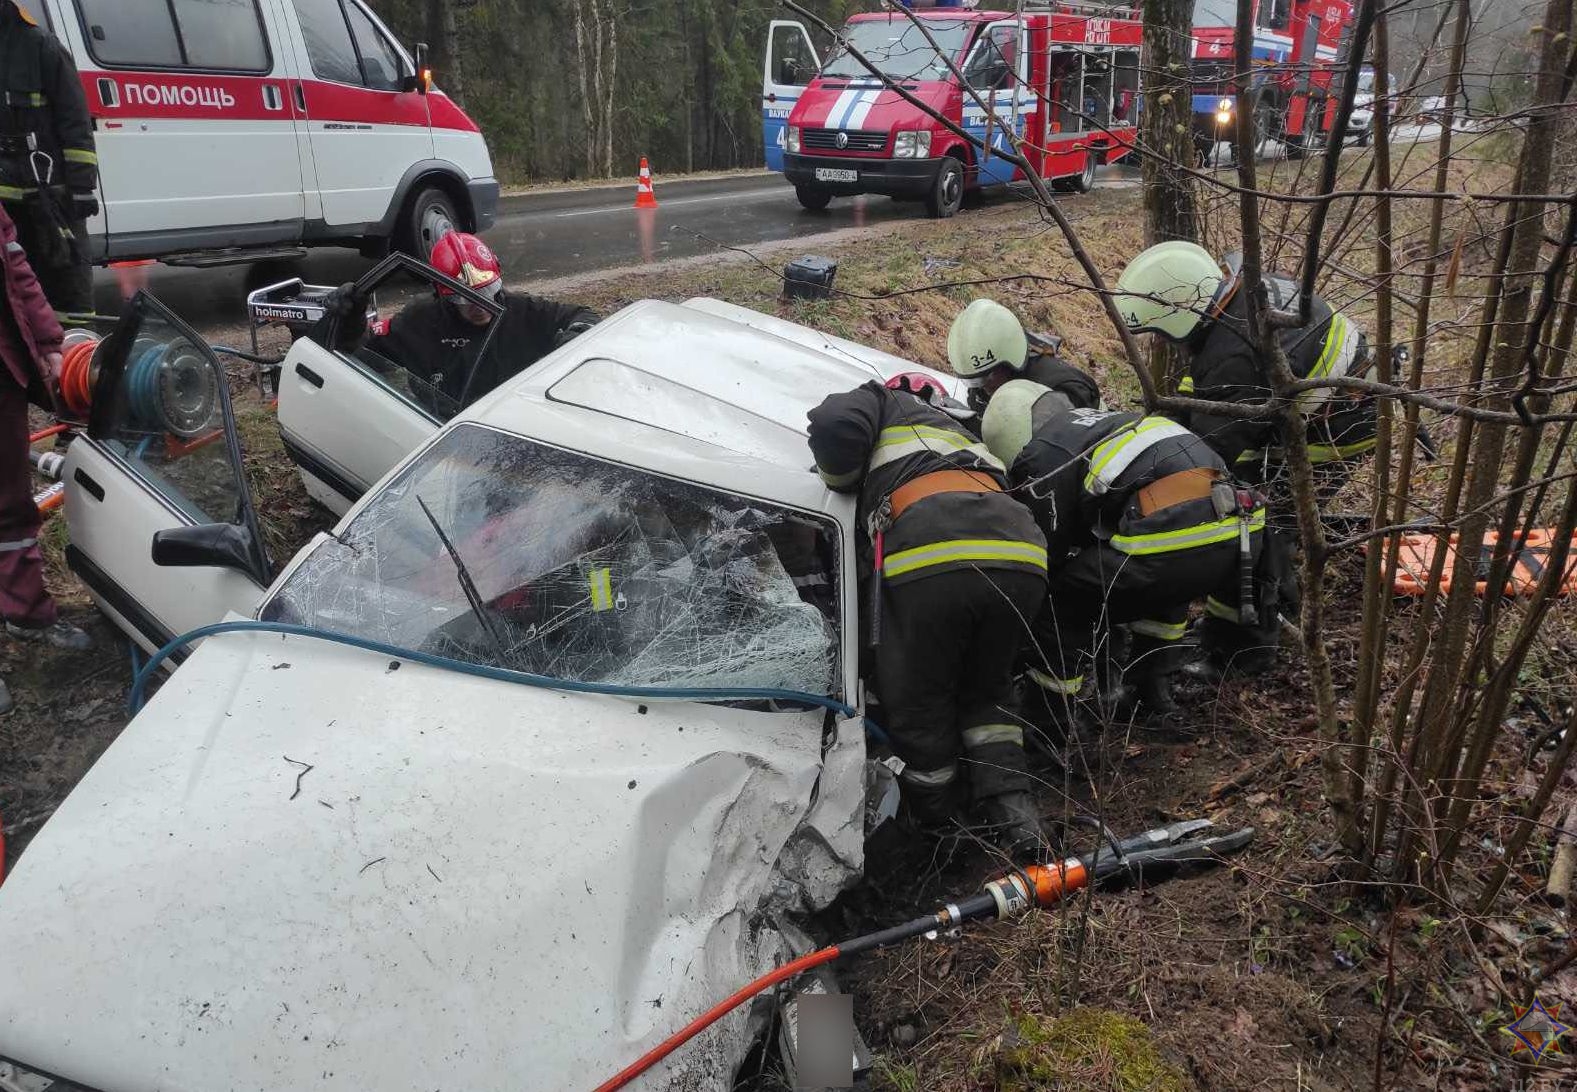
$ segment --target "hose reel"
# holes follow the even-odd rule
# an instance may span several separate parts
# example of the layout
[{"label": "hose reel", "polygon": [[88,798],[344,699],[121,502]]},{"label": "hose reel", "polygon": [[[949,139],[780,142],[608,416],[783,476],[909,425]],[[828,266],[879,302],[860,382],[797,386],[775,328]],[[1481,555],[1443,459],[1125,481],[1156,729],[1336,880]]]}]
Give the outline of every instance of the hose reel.
[{"label": "hose reel", "polygon": [[[139,430],[167,433],[185,441],[207,434],[219,405],[218,378],[207,355],[185,338],[168,343],[146,335],[136,339],[130,349],[120,384],[128,418],[124,424]],[[91,409],[92,397],[103,367],[97,355],[103,340],[91,332],[75,330],[68,334],[63,349],[59,390],[64,409],[77,416],[86,417]]]}]

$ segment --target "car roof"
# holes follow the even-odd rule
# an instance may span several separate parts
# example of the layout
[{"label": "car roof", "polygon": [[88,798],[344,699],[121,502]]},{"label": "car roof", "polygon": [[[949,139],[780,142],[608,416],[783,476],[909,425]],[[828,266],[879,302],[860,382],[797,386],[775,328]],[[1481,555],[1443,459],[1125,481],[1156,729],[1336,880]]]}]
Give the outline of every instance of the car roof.
[{"label": "car roof", "polygon": [[[649,300],[631,304],[474,404],[447,426],[471,422],[651,470],[787,503],[824,509],[831,503],[806,447],[807,413],[828,395],[905,371],[930,371],[901,358],[863,347],[775,317],[713,300],[699,299],[680,304]],[[942,376],[952,390],[959,388],[953,376]]]}]

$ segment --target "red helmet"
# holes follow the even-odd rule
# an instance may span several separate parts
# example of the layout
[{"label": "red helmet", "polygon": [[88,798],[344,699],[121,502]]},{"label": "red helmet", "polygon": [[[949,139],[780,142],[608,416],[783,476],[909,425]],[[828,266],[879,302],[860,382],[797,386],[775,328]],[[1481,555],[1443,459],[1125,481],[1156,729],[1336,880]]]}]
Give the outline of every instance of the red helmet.
[{"label": "red helmet", "polygon": [[[494,298],[502,287],[502,268],[495,253],[480,238],[468,233],[452,231],[440,238],[433,248],[429,260],[433,268],[488,298]],[[440,285],[436,290],[441,295],[453,295],[452,290]]]},{"label": "red helmet", "polygon": [[914,395],[934,406],[940,406],[950,399],[949,393],[939,380],[925,373],[911,372],[896,374],[885,383],[888,389],[904,391]]}]

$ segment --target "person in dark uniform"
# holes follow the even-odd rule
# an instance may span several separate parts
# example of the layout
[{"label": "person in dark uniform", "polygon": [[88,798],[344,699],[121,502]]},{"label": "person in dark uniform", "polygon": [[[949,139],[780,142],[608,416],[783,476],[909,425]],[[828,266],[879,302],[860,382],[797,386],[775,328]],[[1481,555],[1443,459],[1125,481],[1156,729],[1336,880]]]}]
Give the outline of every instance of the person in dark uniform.
[{"label": "person in dark uniform", "polygon": [[[0,609],[6,632],[17,640],[44,641],[57,648],[78,651],[92,647],[88,634],[58,617],[56,605],[44,584],[44,563],[37,543],[41,517],[34,501],[29,438],[29,400],[48,404],[48,389],[58,381],[63,332],[33,273],[8,216],[0,208],[0,248],[3,252],[3,299],[0,303],[0,440],[0,570]],[[13,707],[9,690],[0,679],[0,714]]]},{"label": "person in dark uniform", "polygon": [[1262,612],[1274,623],[1275,611],[1265,602],[1260,560],[1266,511],[1257,495],[1236,485],[1221,458],[1201,438],[1168,418],[1133,413],[1074,408],[1049,389],[1021,380],[1007,383],[995,393],[982,424],[986,446],[1008,467],[1008,481],[1034,511],[1047,536],[1051,573],[1047,609],[1036,632],[1041,665],[1029,673],[1048,701],[1064,704],[1079,692],[1104,628],[1127,623],[1134,637],[1127,673],[1139,705],[1155,715],[1175,712],[1170,690],[1191,604],[1205,598],[1209,617],[1235,629],[1257,627]]},{"label": "person in dark uniform", "polygon": [[1026,379],[1061,393],[1074,408],[1105,408],[1096,379],[1058,356],[1059,339],[1038,336],[1034,345],[1013,311],[990,299],[980,298],[970,303],[951,324],[946,351],[952,371],[970,385],[969,406],[982,413],[995,390],[1012,379]]},{"label": "person in dark uniform", "polygon": [[[410,304],[391,319],[378,321],[368,330],[365,299],[359,299],[348,284],[330,296],[325,309],[340,322],[334,348],[349,353],[364,347],[410,372],[419,382],[412,392],[442,418],[454,414],[596,323],[600,316],[585,307],[504,290],[501,266],[494,251],[474,235],[452,231],[436,243],[429,261],[434,268],[502,307],[495,332],[493,313],[439,286],[433,296]],[[324,335],[320,329],[311,336],[322,342]]]},{"label": "person in dark uniform", "polygon": [[1017,655],[1046,592],[1046,541],[1028,509],[1004,493],[1003,467],[954,415],[967,414],[930,375],[912,373],[826,397],[809,415],[809,442],[818,472],[831,490],[857,494],[869,580],[862,600],[874,605],[865,625],[872,643],[886,729],[904,766],[899,780],[908,811],[922,825],[951,823],[964,800],[965,776],[974,802],[1008,852],[1023,860],[1045,853],[1046,839],[1030,789],[1021,724],[1015,716],[1013,670]]},{"label": "person in dark uniform", "polygon": [[[1147,249],[1126,266],[1118,281],[1115,302],[1127,326],[1136,333],[1152,333],[1185,346],[1189,369],[1179,392],[1205,400],[1240,403],[1263,402],[1272,395],[1268,363],[1248,336],[1248,294],[1239,291],[1240,256],[1230,254],[1224,267],[1197,244],[1172,240]],[[1328,388],[1303,392],[1297,400],[1307,422],[1310,456],[1315,465],[1341,473],[1326,475],[1330,493],[1346,480],[1357,461],[1375,447],[1376,409],[1372,397]],[[1373,378],[1372,355],[1361,327],[1318,296],[1312,300],[1308,325],[1278,329],[1276,336],[1297,378],[1354,377]],[[1253,464],[1274,457],[1276,422],[1195,411],[1185,423],[1242,476],[1251,473]],[[1273,311],[1296,309],[1300,286],[1288,278],[1269,274],[1264,278]]]},{"label": "person in dark uniform", "polygon": [[0,0],[0,61],[5,97],[0,107],[0,203],[16,226],[17,236],[53,309],[67,325],[86,323],[93,313],[92,272],[85,221],[100,211],[96,195],[98,168],[92,121],[76,67],[67,49],[12,0]]}]

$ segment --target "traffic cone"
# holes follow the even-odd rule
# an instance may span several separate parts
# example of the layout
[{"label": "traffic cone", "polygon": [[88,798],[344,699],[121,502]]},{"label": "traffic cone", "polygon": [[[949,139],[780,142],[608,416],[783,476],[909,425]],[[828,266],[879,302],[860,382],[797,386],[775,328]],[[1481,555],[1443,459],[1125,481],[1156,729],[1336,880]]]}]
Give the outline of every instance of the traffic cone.
[{"label": "traffic cone", "polygon": [[637,195],[634,205],[637,209],[657,207],[650,170],[647,158],[643,156],[640,161],[637,191]]}]

